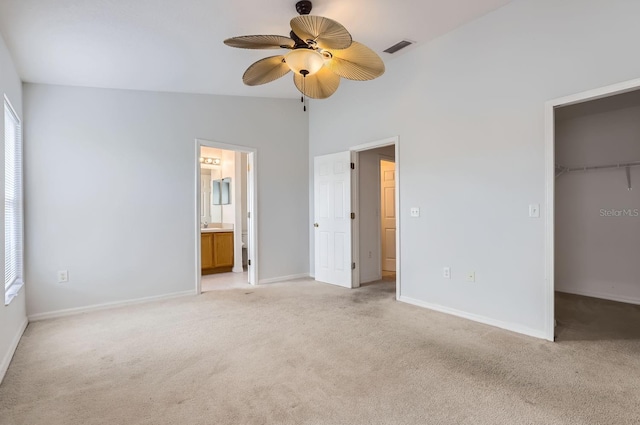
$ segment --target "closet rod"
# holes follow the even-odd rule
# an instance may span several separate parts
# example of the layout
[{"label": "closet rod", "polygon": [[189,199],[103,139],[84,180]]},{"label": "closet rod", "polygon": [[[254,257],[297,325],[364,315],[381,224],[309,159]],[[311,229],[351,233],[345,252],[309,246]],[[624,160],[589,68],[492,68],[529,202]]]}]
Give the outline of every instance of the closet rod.
[{"label": "closet rod", "polygon": [[582,171],[584,172],[592,170],[615,169],[625,169],[626,173],[627,184],[627,188],[630,192],[632,189],[630,169],[632,167],[640,166],[640,161],[633,161],[635,162],[622,163],[609,165],[595,166],[571,167],[566,167],[556,164],[555,169],[556,167],[555,179],[566,173],[571,172],[577,172]]},{"label": "closet rod", "polygon": [[621,163],[608,165],[594,166],[572,167],[565,167],[560,165],[556,165],[556,169],[560,170],[562,173],[571,172],[583,171],[598,170],[607,169],[620,168],[640,166],[640,161],[633,161],[635,162]]}]

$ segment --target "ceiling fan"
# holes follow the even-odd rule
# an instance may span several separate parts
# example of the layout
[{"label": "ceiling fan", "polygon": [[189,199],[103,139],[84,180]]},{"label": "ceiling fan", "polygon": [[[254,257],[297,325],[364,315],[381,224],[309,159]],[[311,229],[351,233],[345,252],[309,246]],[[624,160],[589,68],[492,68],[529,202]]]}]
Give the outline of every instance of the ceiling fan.
[{"label": "ceiling fan", "polygon": [[263,58],[248,67],[243,76],[243,83],[250,86],[261,85],[275,80],[293,71],[294,84],[304,96],[316,99],[328,98],[337,90],[341,78],[362,81],[375,79],[383,74],[385,70],[384,62],[374,51],[362,44],[352,40],[351,34],[339,22],[320,16],[310,15],[312,7],[311,1],[297,1],[296,10],[300,15],[290,21],[291,30],[290,37],[275,35],[251,35],[235,37],[224,40],[225,44],[232,47],[250,49],[289,49],[288,54]]}]

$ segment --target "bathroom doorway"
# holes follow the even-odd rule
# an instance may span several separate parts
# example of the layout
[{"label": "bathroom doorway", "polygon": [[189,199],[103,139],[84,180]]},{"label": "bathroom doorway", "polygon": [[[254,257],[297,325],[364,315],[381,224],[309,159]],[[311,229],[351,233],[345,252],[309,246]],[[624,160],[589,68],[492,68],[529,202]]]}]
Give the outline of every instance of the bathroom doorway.
[{"label": "bathroom doorway", "polygon": [[256,153],[255,149],[196,139],[196,197],[197,224],[196,229],[196,289],[198,293],[257,283],[258,271],[257,248],[256,169]]}]

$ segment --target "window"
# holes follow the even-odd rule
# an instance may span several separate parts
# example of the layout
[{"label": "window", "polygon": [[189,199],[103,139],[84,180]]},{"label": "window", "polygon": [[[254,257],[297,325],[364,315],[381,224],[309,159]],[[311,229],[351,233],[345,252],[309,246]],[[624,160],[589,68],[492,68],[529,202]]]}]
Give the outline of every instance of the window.
[{"label": "window", "polygon": [[23,212],[22,179],[22,136],[20,120],[5,95],[4,103],[5,153],[5,306],[17,295],[23,284]]}]

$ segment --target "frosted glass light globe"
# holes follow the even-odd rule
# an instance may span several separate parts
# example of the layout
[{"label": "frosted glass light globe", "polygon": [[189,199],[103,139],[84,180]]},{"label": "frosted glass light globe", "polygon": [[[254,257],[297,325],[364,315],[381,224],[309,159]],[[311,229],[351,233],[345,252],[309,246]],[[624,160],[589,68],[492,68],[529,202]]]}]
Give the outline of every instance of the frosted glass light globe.
[{"label": "frosted glass light globe", "polygon": [[303,48],[294,49],[285,56],[285,61],[292,71],[298,74],[305,75],[312,75],[318,72],[324,64],[324,60],[321,54],[315,50]]}]

